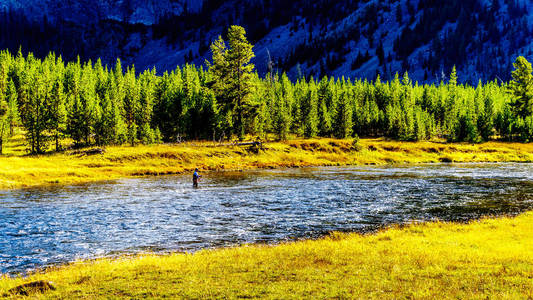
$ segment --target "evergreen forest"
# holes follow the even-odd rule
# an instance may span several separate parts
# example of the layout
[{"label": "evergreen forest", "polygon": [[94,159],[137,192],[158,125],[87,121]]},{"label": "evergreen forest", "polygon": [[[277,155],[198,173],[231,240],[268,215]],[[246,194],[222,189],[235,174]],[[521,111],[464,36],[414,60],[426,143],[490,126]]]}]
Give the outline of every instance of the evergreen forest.
[{"label": "evergreen forest", "polygon": [[247,40],[245,30],[239,26],[231,26],[226,34],[211,44],[212,59],[205,68],[187,64],[159,75],[155,69],[139,71],[133,66],[122,66],[120,59],[111,67],[102,64],[100,60],[83,62],[79,60],[68,62],[51,52],[42,60],[31,54],[0,52],[0,146],[21,127],[25,134],[29,153],[41,153],[53,150],[58,151],[71,144],[76,147],[96,145],[147,144],[185,140],[223,140],[250,137],[263,139],[268,136],[283,140],[293,136],[350,138],[355,137],[385,137],[397,140],[413,141],[435,139],[444,139],[448,141],[477,143],[493,139],[528,142],[533,139],[533,78],[531,65],[523,56],[516,59],[510,82],[492,81],[479,83],[475,86],[460,84],[454,67],[446,82],[422,85],[412,81],[407,73],[397,74],[389,81],[381,81],[379,74],[374,80],[324,77],[302,77],[292,82],[286,74],[268,73],[264,77],[258,75],[250,61],[254,57],[253,47]]}]

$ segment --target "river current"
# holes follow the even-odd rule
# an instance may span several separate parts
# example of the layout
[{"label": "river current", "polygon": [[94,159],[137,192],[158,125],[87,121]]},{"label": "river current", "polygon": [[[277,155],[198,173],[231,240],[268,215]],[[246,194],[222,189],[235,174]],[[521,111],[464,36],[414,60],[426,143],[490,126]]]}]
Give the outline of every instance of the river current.
[{"label": "river current", "polygon": [[488,215],[513,215],[533,208],[533,164],[438,164],[434,165],[367,167],[330,167],[234,172],[214,172],[205,174],[198,189],[193,189],[190,176],[169,176],[118,180],[110,182],[57,187],[6,191],[0,192],[0,273],[17,273],[75,260],[143,252],[163,253],[177,251],[193,251],[206,248],[232,246],[247,243],[275,243],[288,240],[320,237],[332,231],[368,232],[387,225],[417,221],[445,220],[450,221],[465,221]]}]

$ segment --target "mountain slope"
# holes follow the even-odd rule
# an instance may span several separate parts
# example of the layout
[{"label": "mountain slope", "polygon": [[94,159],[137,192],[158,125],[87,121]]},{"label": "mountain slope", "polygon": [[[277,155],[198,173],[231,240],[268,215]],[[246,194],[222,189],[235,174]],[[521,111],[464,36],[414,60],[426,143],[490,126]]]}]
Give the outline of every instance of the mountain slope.
[{"label": "mountain slope", "polygon": [[210,57],[209,44],[231,24],[239,24],[247,29],[249,39],[255,44],[255,63],[259,73],[266,73],[270,64],[277,72],[287,72],[291,77],[331,75],[374,79],[378,73],[387,80],[397,72],[409,71],[411,78],[420,81],[439,81],[445,79],[453,65],[457,65],[460,80],[476,83],[478,79],[489,80],[496,78],[507,80],[515,57],[519,55],[532,56],[532,45],[528,38],[533,31],[529,23],[533,18],[530,1],[509,0],[445,1],[421,0],[382,1],[346,0],[291,1],[271,0],[207,0],[203,1],[183,0],[61,1],[9,0],[0,2],[3,11],[0,15],[0,47],[16,51],[21,45],[24,51],[34,51],[39,57],[51,50],[60,53],[67,59],[74,59],[78,53],[82,59],[94,59],[101,57],[104,63],[112,64],[117,56],[129,64],[135,64],[137,69],[156,67],[158,71],[170,70],[186,62],[201,64]]}]

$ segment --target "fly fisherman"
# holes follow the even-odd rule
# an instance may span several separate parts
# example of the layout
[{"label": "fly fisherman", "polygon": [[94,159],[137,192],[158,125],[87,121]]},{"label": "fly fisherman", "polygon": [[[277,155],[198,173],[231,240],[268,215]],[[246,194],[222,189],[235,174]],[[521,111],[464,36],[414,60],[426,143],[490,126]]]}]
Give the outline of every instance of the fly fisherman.
[{"label": "fly fisherman", "polygon": [[193,174],[193,186],[194,188],[198,188],[198,182],[199,180],[202,176],[198,174],[198,168],[196,168],[194,173]]}]

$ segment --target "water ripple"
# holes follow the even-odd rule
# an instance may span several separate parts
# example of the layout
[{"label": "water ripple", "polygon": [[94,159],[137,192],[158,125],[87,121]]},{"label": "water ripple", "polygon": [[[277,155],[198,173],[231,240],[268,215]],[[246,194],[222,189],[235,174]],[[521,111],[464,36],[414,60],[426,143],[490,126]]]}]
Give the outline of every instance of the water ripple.
[{"label": "water ripple", "polygon": [[206,174],[199,189],[192,189],[189,176],[176,176],[119,180],[115,182],[40,189],[5,191],[0,193],[0,273],[21,272],[53,264],[80,259],[127,253],[185,251],[258,242],[278,242],[284,240],[318,237],[330,231],[368,231],[388,224],[439,219],[444,220],[462,221],[486,215],[515,214],[531,208],[533,204],[533,164],[444,164],[403,167],[335,167]]}]

